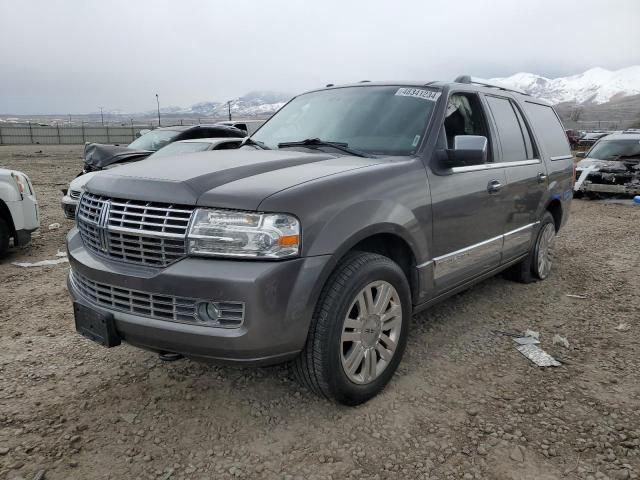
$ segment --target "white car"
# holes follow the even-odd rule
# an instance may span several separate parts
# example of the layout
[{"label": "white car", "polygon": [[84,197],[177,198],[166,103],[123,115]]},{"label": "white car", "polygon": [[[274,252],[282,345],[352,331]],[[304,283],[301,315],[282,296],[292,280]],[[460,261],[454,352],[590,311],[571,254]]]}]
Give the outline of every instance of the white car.
[{"label": "white car", "polygon": [[[169,144],[145,158],[143,160],[152,160],[160,157],[169,156],[174,156],[203,151],[212,150],[234,149],[239,147],[244,138],[228,137],[230,138],[205,138],[177,141]],[[85,186],[91,178],[102,171],[128,164],[126,162],[114,164],[105,168],[105,170],[90,172],[77,177],[71,182],[67,191],[63,190],[64,196],[62,200],[62,207],[66,218],[70,219],[74,219],[78,203]]]},{"label": "white car", "polygon": [[12,238],[15,246],[22,246],[28,244],[31,238],[31,233],[39,227],[39,211],[34,189],[28,177],[22,172],[0,168],[0,256],[4,255],[8,249]]}]

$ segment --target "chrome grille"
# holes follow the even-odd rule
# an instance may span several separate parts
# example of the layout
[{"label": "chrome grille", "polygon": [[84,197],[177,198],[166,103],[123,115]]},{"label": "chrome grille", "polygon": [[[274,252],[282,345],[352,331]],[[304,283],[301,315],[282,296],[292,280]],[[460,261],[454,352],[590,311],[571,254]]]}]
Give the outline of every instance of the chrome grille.
[{"label": "chrome grille", "polygon": [[243,324],[245,310],[243,302],[211,302],[219,314],[216,320],[210,318],[202,319],[199,314],[199,308],[208,301],[189,298],[155,294],[113,286],[108,284],[93,281],[71,269],[70,276],[71,283],[76,292],[86,300],[104,308],[152,318],[161,320],[215,327],[236,328]]},{"label": "chrome grille", "polygon": [[95,252],[121,261],[153,266],[165,266],[178,260],[186,255],[186,235],[192,211],[192,208],[154,202],[111,198],[86,192],[81,197],[78,209],[78,227],[85,246]]}]

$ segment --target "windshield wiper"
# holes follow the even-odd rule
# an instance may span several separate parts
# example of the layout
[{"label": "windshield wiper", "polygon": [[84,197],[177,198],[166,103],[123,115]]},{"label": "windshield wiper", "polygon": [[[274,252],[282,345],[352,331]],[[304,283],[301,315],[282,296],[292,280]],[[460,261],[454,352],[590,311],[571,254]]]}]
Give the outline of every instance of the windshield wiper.
[{"label": "windshield wiper", "polygon": [[305,140],[297,141],[283,142],[278,144],[279,148],[293,147],[298,146],[310,147],[325,146],[331,147],[354,156],[370,158],[370,155],[355,149],[349,148],[347,143],[326,141],[316,138],[310,138]]},{"label": "windshield wiper", "polygon": [[247,145],[253,145],[265,150],[271,149],[262,142],[254,140],[250,137],[247,137],[241,142],[240,147]]}]

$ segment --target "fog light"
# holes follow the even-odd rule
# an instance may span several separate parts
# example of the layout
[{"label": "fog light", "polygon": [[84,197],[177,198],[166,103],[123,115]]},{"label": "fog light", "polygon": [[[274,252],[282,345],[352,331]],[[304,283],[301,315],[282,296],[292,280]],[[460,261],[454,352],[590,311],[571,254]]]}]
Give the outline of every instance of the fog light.
[{"label": "fog light", "polygon": [[216,303],[212,302],[202,302],[198,304],[197,311],[198,316],[202,321],[209,322],[218,323],[220,318],[220,311]]}]

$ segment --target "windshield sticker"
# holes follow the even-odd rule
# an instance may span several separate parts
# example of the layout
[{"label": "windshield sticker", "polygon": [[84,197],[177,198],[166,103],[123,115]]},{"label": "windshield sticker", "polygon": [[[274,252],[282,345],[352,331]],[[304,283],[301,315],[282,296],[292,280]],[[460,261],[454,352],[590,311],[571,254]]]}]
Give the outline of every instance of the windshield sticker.
[{"label": "windshield sticker", "polygon": [[414,138],[413,143],[412,141],[412,146],[415,147],[418,145],[420,139],[420,135],[416,135]]},{"label": "windshield sticker", "polygon": [[441,94],[441,92],[430,90],[421,89],[415,88],[399,88],[395,94],[395,96],[402,96],[413,97],[431,101],[437,101]]}]

